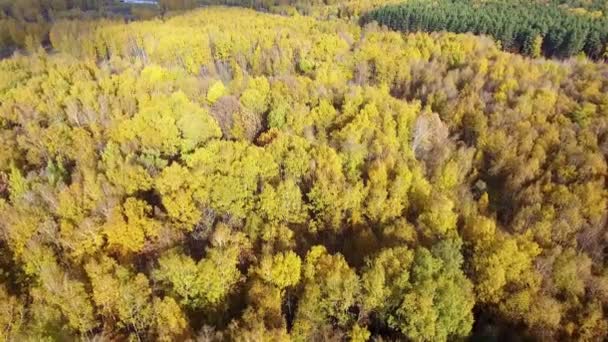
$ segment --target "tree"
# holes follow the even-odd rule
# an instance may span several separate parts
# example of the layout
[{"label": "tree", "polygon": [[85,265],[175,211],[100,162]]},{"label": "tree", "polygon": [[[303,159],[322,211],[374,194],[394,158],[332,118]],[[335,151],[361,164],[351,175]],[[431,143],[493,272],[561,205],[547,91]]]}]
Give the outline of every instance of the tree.
[{"label": "tree", "polygon": [[323,246],[315,246],[308,252],[303,270],[303,291],[299,301],[292,335],[298,340],[305,340],[316,337],[331,321],[335,321],[337,326],[343,328],[349,327],[353,320],[349,310],[356,302],[360,289],[359,280],[356,274],[348,265],[341,255],[330,255]]},{"label": "tree", "polygon": [[[113,340],[295,341],[324,340],[461,340],[491,333],[495,339],[602,340],[607,333],[608,277],[606,270],[608,99],[605,64],[600,61],[608,40],[608,25],[602,0],[564,0],[560,2],[411,0],[404,4],[388,4],[379,0],[309,2],[290,0],[204,0],[229,6],[165,15],[162,20],[134,18],[128,25],[105,17],[108,0],[0,0],[0,52],[0,283],[0,339],[32,341]],[[163,1],[164,9],[190,7],[198,1]],[[233,5],[260,8],[287,16],[237,9]],[[39,49],[50,44],[52,53]]]},{"label": "tree", "polygon": [[92,285],[92,297],[101,314],[105,317],[108,324],[114,324],[120,329],[133,329],[136,337],[140,338],[145,335],[153,322],[153,306],[151,297],[152,291],[150,287],[148,278],[142,273],[135,273],[124,267],[117,264],[115,260],[108,257],[103,257],[98,260],[93,260],[86,264],[85,268]]},{"label": "tree", "polygon": [[428,207],[418,218],[418,223],[422,232],[427,238],[436,239],[453,236],[455,232],[458,216],[453,212],[454,203],[443,195],[438,195],[432,199]]},{"label": "tree", "polygon": [[[181,304],[192,309],[206,309],[208,313],[226,303],[227,298],[236,288],[241,279],[242,275],[238,269],[240,246],[232,243],[225,245],[224,238],[217,234],[224,234],[221,229],[216,231],[214,247],[209,249],[205,258],[197,262],[177,250],[169,251],[159,258],[159,267],[153,272],[154,279],[159,282],[177,298]],[[227,239],[232,239],[229,234]]]},{"label": "tree", "polygon": [[194,225],[199,222],[201,214],[195,202],[193,201],[193,197],[196,186],[192,181],[191,174],[188,169],[177,163],[174,163],[162,170],[161,175],[156,179],[155,186],[160,193],[163,204],[170,218],[175,220],[183,224],[187,230],[191,230]]},{"label": "tree", "polygon": [[139,252],[143,249],[146,239],[153,239],[157,237],[160,229],[159,223],[149,217],[151,213],[151,208],[146,202],[129,197],[121,207],[119,206],[111,209],[108,219],[104,227],[104,231],[110,249],[115,249],[122,254],[135,253]]},{"label": "tree", "polygon": [[416,252],[412,273],[412,292],[406,294],[400,307],[396,311],[396,320],[389,319],[389,323],[395,326],[411,339],[418,340],[424,340],[430,336],[440,340],[446,340],[451,336],[467,336],[472,326],[472,309],[474,302],[471,284],[458,269],[451,269],[450,265],[445,263],[453,260],[444,260],[434,257],[427,250],[421,249]]},{"label": "tree", "polygon": [[6,287],[3,283],[0,287],[0,302],[2,309],[0,312],[0,338],[7,341],[18,338],[20,335],[25,314],[24,310],[24,306],[20,299],[15,296],[10,295],[6,289]]},{"label": "tree", "polygon": [[363,199],[363,190],[361,184],[350,185],[345,178],[342,169],[342,158],[332,149],[323,145],[315,153],[315,159],[316,165],[313,176],[314,184],[307,195],[312,204],[312,208],[320,224],[325,224],[329,228],[339,231],[342,221],[346,218],[356,221],[360,213],[360,204]]},{"label": "tree", "polygon": [[424,248],[419,248],[414,252],[402,247],[384,250],[372,259],[368,260],[362,279],[364,298],[363,303],[366,310],[377,313],[380,319],[387,322],[389,326],[403,333],[410,340],[426,340],[430,338],[440,340],[469,335],[473,322],[472,310],[474,303],[473,286],[460,269],[463,261],[457,243],[449,240],[438,244],[430,251]]},{"label": "tree", "polygon": [[183,92],[174,92],[167,101],[157,98],[153,98],[142,105],[137,113],[123,124],[115,133],[117,142],[126,143],[138,143],[144,152],[164,156],[174,156],[178,151],[187,152],[192,150],[208,140],[221,137],[220,127],[207,111],[190,102]]},{"label": "tree", "polygon": [[591,278],[591,261],[585,254],[577,255],[574,250],[570,249],[561,253],[555,262],[553,272],[553,280],[556,288],[570,298],[582,296],[585,292],[586,282]]},{"label": "tree", "polygon": [[159,340],[162,341],[173,341],[176,339],[183,338],[188,335],[188,322],[183,312],[175,300],[170,297],[164,297],[163,299],[155,298],[153,303],[154,311],[155,323]]},{"label": "tree", "polygon": [[584,15],[558,5],[558,3],[546,4],[517,2],[513,3],[497,1],[485,3],[481,6],[472,2],[460,2],[442,1],[435,5],[422,1],[413,1],[405,4],[381,6],[367,13],[362,19],[365,24],[374,21],[396,30],[407,31],[440,31],[444,30],[460,33],[473,32],[477,34],[488,34],[501,41],[503,48],[514,51],[519,51],[535,56],[539,51],[537,38],[546,36],[544,52],[549,56],[570,57],[582,50],[593,56],[599,43],[597,35],[606,36],[606,17],[595,18],[591,15]]},{"label": "tree", "polygon": [[297,285],[300,279],[301,260],[294,252],[279,253],[272,256],[268,255],[263,257],[258,266],[250,270],[246,297],[247,307],[238,322],[231,327],[231,335],[235,340],[268,339],[280,341],[288,341],[287,325],[282,308],[287,290]]},{"label": "tree", "polygon": [[189,156],[186,161],[196,182],[193,195],[195,200],[218,211],[227,213],[242,218],[252,210],[257,196],[258,182],[276,177],[278,171],[277,166],[270,155],[262,149],[243,142],[232,142],[218,141],[209,143],[205,148],[199,149]]},{"label": "tree", "polygon": [[222,81],[215,81],[209,88],[207,92],[207,101],[211,104],[212,104],[216,103],[218,99],[225,95],[226,91],[226,89]]},{"label": "tree", "polygon": [[260,211],[271,221],[279,221],[295,223],[303,223],[307,216],[306,207],[302,200],[302,195],[298,186],[291,178],[278,184],[276,188],[269,184],[266,185],[260,194]]},{"label": "tree", "polygon": [[414,253],[410,250],[404,247],[386,248],[372,258],[367,259],[365,268],[362,276],[363,306],[366,311],[372,311],[377,312],[384,319],[400,304],[402,294],[409,288],[409,270],[414,258]]},{"label": "tree", "polygon": [[118,145],[110,142],[106,147],[102,155],[102,159],[105,167],[105,174],[112,183],[124,191],[129,194],[135,193],[137,191],[145,191],[151,188],[152,182],[152,178],[142,166],[133,162],[134,156],[132,155],[123,156]]},{"label": "tree", "polygon": [[301,259],[294,253],[290,251],[289,252],[277,254],[271,257],[266,257],[262,259],[259,266],[255,271],[258,276],[264,281],[273,285],[282,290],[287,287],[296,286],[300,280]]}]

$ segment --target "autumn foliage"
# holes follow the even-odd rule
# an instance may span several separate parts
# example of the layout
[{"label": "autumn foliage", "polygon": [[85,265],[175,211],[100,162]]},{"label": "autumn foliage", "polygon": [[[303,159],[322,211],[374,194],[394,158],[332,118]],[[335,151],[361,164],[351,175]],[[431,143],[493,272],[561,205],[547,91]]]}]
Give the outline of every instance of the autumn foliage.
[{"label": "autumn foliage", "polygon": [[532,59],[503,51],[490,38],[450,33],[402,33],[340,19],[320,20],[306,15],[280,16],[233,8],[213,7],[165,18],[127,23],[110,21],[57,21],[49,30],[51,48],[0,60],[0,322],[0,340],[272,341],[371,340],[447,341],[470,337],[597,341],[608,335],[608,271],[606,252],[608,121],[608,66],[583,57],[566,60]]}]

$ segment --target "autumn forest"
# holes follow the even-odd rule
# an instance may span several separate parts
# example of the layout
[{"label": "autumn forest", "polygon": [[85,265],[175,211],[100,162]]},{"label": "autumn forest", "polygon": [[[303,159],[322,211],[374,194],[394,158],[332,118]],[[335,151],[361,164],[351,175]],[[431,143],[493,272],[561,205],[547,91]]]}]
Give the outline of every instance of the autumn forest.
[{"label": "autumn forest", "polygon": [[110,0],[0,0],[0,325],[0,341],[602,341],[608,337],[608,4],[604,1],[436,0],[383,1],[379,0],[163,0],[157,5],[130,5]]}]

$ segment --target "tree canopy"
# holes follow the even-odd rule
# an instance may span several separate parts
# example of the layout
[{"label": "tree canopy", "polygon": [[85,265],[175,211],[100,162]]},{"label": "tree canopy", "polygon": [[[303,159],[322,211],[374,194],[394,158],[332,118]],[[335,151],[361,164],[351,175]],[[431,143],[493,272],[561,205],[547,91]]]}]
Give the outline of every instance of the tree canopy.
[{"label": "tree canopy", "polygon": [[[362,26],[347,16],[324,18],[305,15],[278,15],[246,9],[213,6],[151,20],[123,21],[88,19],[52,21],[49,47],[20,51],[0,61],[0,284],[0,339],[12,341],[130,340],[135,341],[343,341],[511,339],[600,341],[608,335],[608,273],[607,246],[608,66],[590,54],[565,60],[512,54],[490,37],[448,32],[396,32],[372,23]],[[548,35],[532,44],[544,51]],[[319,11],[337,5],[331,2],[315,5]],[[449,3],[439,1],[437,11]]]}]

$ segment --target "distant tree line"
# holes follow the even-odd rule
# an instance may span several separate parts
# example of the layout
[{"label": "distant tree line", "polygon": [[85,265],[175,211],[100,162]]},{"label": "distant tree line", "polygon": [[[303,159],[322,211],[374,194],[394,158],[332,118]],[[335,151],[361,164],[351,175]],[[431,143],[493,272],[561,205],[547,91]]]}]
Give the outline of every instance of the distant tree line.
[{"label": "distant tree line", "polygon": [[[153,17],[159,14],[160,6],[131,5],[114,0],[0,0],[0,58],[8,55],[16,49],[31,51],[37,50],[40,46],[50,46],[49,32],[55,23],[64,20],[90,20],[100,18],[140,19]],[[161,0],[159,4],[169,1]]]},{"label": "distant tree line", "polygon": [[21,0],[17,1],[11,0],[0,0],[0,17],[9,17],[25,21],[40,21],[41,17],[47,19],[52,16],[53,12],[59,12],[74,9],[79,9],[84,11],[89,10],[96,10],[113,3],[115,0]]},{"label": "distant tree line", "polygon": [[392,29],[408,32],[419,31],[427,32],[444,31],[459,33],[469,32],[489,35],[501,41],[503,48],[536,57],[542,54],[549,57],[568,57],[583,52],[592,59],[605,58],[608,39],[608,20],[604,15],[600,17],[577,13],[558,7],[556,3],[548,4],[520,1],[492,1],[483,3],[467,0],[463,1],[445,0],[434,2],[415,0],[403,4],[386,6],[367,13],[362,19],[363,23],[375,21]]},{"label": "distant tree line", "polygon": [[552,0],[551,2],[559,5],[566,6],[570,8],[582,8],[591,11],[603,11],[608,10],[608,3],[604,0]]}]

